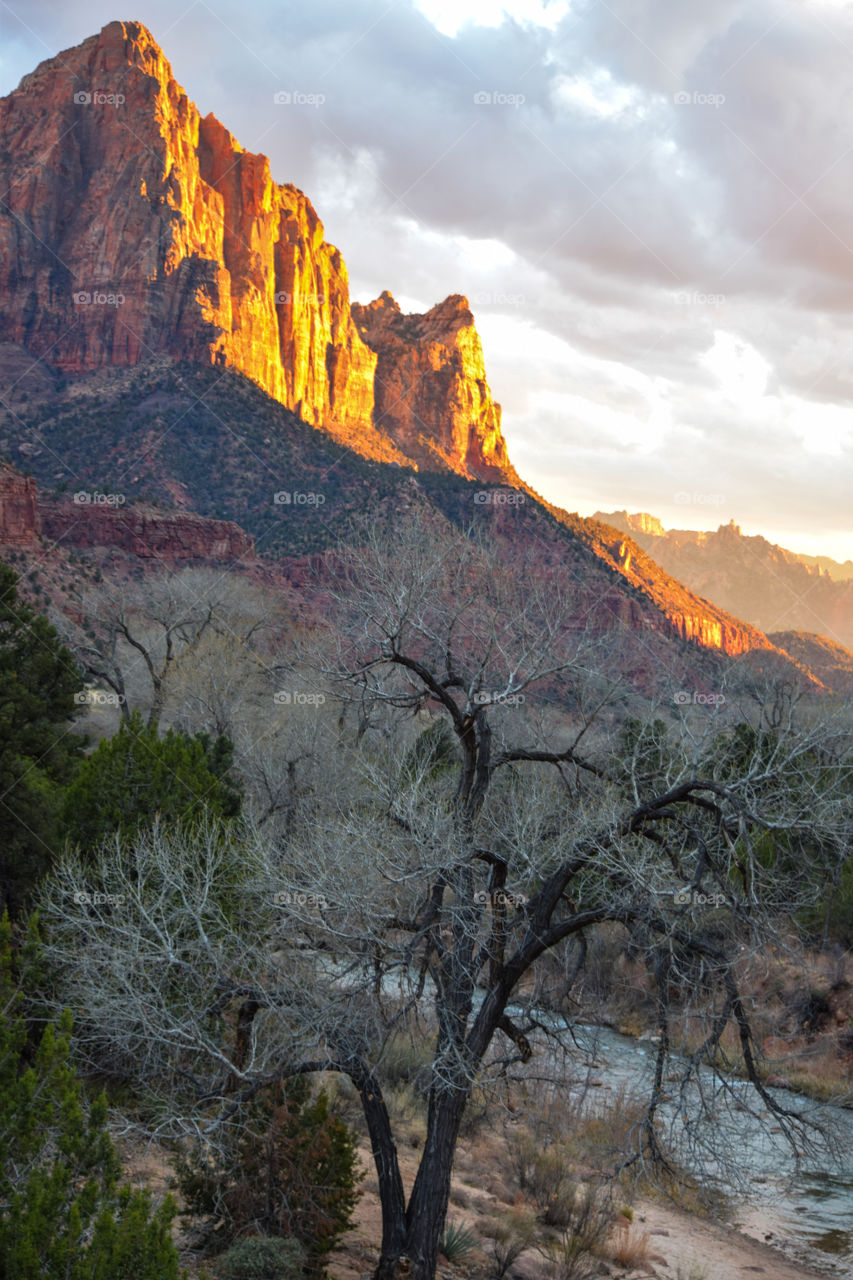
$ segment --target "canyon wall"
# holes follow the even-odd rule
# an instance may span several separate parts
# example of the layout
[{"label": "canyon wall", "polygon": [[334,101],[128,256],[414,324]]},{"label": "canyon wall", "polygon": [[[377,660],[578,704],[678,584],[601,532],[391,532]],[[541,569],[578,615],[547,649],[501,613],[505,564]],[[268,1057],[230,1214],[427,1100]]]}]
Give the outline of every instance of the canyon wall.
[{"label": "canyon wall", "polygon": [[347,269],[339,251],[325,241],[323,226],[309,199],[293,185],[274,182],[267,157],[246,152],[214,115],[202,116],[175,80],[162,51],[142,24],[114,22],[78,46],[38,66],[0,105],[0,284],[4,299],[0,341],[16,343],[70,376],[112,365],[134,365],[156,354],[233,366],[311,423],[369,458],[448,469],[483,479],[509,473],[499,416],[486,387],[479,342],[470,313],[452,298],[423,317],[404,317],[397,362],[384,332],[376,349],[360,331],[351,314]]}]

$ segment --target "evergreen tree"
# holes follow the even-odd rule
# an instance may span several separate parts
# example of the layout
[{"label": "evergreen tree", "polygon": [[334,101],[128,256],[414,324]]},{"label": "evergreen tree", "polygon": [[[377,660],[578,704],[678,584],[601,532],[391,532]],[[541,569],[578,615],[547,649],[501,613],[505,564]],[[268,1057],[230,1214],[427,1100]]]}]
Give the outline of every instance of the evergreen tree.
[{"label": "evergreen tree", "polygon": [[355,1135],[330,1109],[325,1091],[312,1098],[310,1083],[301,1076],[260,1091],[248,1109],[246,1121],[213,1157],[199,1148],[179,1160],[176,1166],[180,1190],[190,1210],[216,1220],[223,1243],[246,1231],[294,1239],[304,1246],[309,1271],[320,1272],[323,1258],[334,1249],[340,1236],[351,1226],[351,1215],[358,1197],[356,1184],[360,1175]]},{"label": "evergreen tree", "polygon": [[70,721],[78,707],[75,696],[83,689],[83,680],[69,651],[63,646],[54,627],[18,597],[18,575],[6,564],[0,561],[0,908],[17,914],[27,902],[38,880],[50,867],[62,843],[61,813],[64,791],[82,749],[83,737],[72,731]]},{"label": "evergreen tree", "polygon": [[203,813],[225,817],[235,817],[240,807],[240,795],[227,777],[233,752],[229,740],[221,736],[212,742],[207,734],[190,736],[172,728],[161,738],[156,723],[146,727],[137,711],[132,713],[111,739],[104,739],[82,765],[65,798],[64,817],[68,837],[85,851],[116,831],[126,837],[151,822],[157,814],[168,823],[193,820]]},{"label": "evergreen tree", "polygon": [[[178,1258],[169,1230],[176,1209],[170,1199],[154,1209],[148,1194],[119,1185],[120,1165],[106,1127],[106,1099],[102,1096],[88,1104],[69,1058],[71,1015],[66,1013],[56,1026],[48,1025],[34,1044],[22,1012],[20,982],[16,980],[8,915],[0,923],[0,1275],[15,1280],[179,1280]],[[34,935],[26,950],[33,951]]]}]

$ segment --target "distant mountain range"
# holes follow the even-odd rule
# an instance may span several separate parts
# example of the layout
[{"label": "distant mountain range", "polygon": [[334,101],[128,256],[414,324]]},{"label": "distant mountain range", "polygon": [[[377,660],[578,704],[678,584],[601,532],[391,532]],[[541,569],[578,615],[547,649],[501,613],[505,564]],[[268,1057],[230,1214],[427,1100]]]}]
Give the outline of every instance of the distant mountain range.
[{"label": "distant mountain range", "polygon": [[816,633],[845,648],[853,648],[853,563],[840,564],[825,557],[802,556],[771,543],[760,535],[746,536],[734,522],[719,527],[714,533],[664,528],[657,518],[645,513],[596,512],[595,518],[630,535],[662,568],[701,595],[767,633],[794,631]]},{"label": "distant mountain range", "polygon": [[[844,658],[797,640],[796,653],[763,633],[823,628],[830,597],[792,590],[800,610],[767,604],[761,627],[754,619],[755,592],[738,592],[725,604],[686,570],[699,541],[681,544],[686,563],[672,568],[658,553],[669,536],[616,521],[579,518],[541,500],[518,476],[509,460],[474,321],[464,296],[453,295],[421,315],[404,315],[388,291],[367,306],[350,304],[346,267],[304,193],[273,181],[266,158],[245,152],[214,116],[199,117],[149,32],[139,24],[114,22],[80,45],[43,63],[0,103],[0,448],[15,466],[0,483],[0,527],[19,531],[29,509],[44,513],[16,545],[26,551],[109,546],[123,556],[219,556],[224,566],[264,561],[303,589],[306,557],[320,558],[341,540],[357,537],[359,522],[370,509],[394,516],[423,501],[459,527],[483,527],[506,547],[563,566],[576,600],[567,626],[627,636],[618,653],[619,668],[635,686],[680,689],[717,686],[731,661],[786,671],[814,687],[838,688],[847,678]],[[231,523],[227,528],[179,520],[180,513]],[[796,562],[808,586],[831,581]],[[41,495],[26,491],[21,468],[35,476]],[[722,531],[733,547],[755,541]],[[753,555],[753,585],[765,562]]]}]

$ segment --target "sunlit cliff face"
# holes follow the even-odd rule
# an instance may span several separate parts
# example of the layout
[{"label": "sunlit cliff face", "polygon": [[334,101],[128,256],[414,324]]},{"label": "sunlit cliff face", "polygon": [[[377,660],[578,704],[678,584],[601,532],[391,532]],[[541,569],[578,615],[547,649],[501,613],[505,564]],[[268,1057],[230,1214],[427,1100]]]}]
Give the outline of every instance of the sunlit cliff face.
[{"label": "sunlit cliff face", "polygon": [[465,301],[452,298],[423,317],[401,317],[398,336],[365,323],[361,333],[351,314],[347,269],[339,251],[324,240],[323,226],[308,198],[293,186],[274,183],[266,157],[246,152],[212,114],[203,119],[174,79],[168,63],[147,30],[138,23],[113,23],[82,45],[40,66],[0,107],[6,164],[1,186],[10,192],[11,215],[0,219],[0,279],[6,304],[0,334],[72,375],[111,365],[131,365],[162,353],[236,368],[306,420],[368,457],[499,479],[511,474],[500,429],[500,409],[491,402],[478,337]]},{"label": "sunlit cliff face", "polygon": [[428,469],[452,469],[474,478],[516,480],[501,432],[501,407],[492,400],[486,378],[482,347],[466,297],[455,294],[423,314],[404,314],[388,291],[369,305],[353,304],[352,312],[362,338],[378,356],[375,380],[374,422],[414,461]]}]

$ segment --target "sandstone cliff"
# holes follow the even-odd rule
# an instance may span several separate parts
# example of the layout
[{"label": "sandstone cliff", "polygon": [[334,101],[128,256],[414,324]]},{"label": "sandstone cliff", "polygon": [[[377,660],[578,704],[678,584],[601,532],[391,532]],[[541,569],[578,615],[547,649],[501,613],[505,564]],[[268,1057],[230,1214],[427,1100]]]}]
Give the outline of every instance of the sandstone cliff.
[{"label": "sandstone cliff", "polygon": [[0,545],[7,547],[24,547],[33,545],[39,536],[40,520],[35,480],[31,477],[26,477],[6,464],[0,464]]},{"label": "sandstone cliff", "polygon": [[423,314],[404,314],[388,291],[368,305],[353,304],[352,313],[362,338],[376,354],[374,423],[408,456],[427,469],[452,469],[470,478],[503,480],[520,483],[510,464],[501,430],[501,407],[492,400],[486,377],[481,343],[466,298],[455,294]]},{"label": "sandstone cliff", "polygon": [[[322,224],[308,198],[294,186],[274,183],[266,157],[246,152],[212,115],[202,118],[173,77],[168,63],[145,26],[115,21],[77,47],[43,63],[0,103],[0,288],[4,297],[0,340],[20,344],[68,374],[134,364],[159,354],[234,366],[302,417],[370,458],[403,463],[413,458],[373,423],[378,359],[388,360],[364,341],[351,317],[347,269],[337,249],[325,242]],[[429,412],[429,427],[416,433],[402,413],[393,422],[402,442],[414,439],[415,461],[484,476],[507,466],[497,410],[488,397],[477,333],[452,300],[430,313],[425,355],[410,351],[411,364],[435,380],[411,408]],[[410,365],[390,376],[395,387],[405,387]],[[387,418],[391,401],[385,395],[379,417]]]},{"label": "sandstone cliff", "polygon": [[184,560],[225,562],[254,555],[254,540],[234,522],[209,519],[190,512],[163,511],[146,504],[123,506],[101,501],[98,492],[87,494],[88,502],[67,498],[45,498],[39,495],[34,477],[25,476],[7,464],[0,463],[0,548],[35,547],[40,537],[66,547],[93,548],[115,548],[141,558],[161,560],[166,563]]},{"label": "sandstone cliff", "polygon": [[630,513],[624,510],[607,513],[600,511],[595,512],[591,518],[629,533],[633,536],[639,533],[657,536],[661,536],[666,532],[659,518],[644,512],[638,513]]},{"label": "sandstone cliff", "polygon": [[155,559],[167,564],[179,561],[202,561],[229,562],[254,554],[254,540],[235,523],[210,519],[187,512],[167,512],[142,504],[125,507],[94,504],[81,505],[71,501],[42,499],[39,505],[42,536],[64,546],[83,548],[114,548],[144,559]]}]

